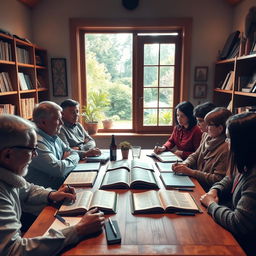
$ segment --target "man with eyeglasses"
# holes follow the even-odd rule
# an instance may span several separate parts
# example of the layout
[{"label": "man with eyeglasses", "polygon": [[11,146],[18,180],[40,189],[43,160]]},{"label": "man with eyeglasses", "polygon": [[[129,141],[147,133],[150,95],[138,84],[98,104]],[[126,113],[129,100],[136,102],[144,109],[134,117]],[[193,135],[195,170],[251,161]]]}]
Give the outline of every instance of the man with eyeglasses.
[{"label": "man with eyeglasses", "polygon": [[75,200],[76,196],[72,187],[72,194],[68,187],[64,186],[56,192],[27,182],[23,177],[26,175],[28,166],[31,161],[37,154],[37,150],[36,132],[32,123],[20,117],[12,115],[0,115],[0,210],[0,256],[11,255],[26,255],[30,256],[45,255],[55,255],[67,246],[74,245],[86,236],[101,231],[104,220],[103,214],[99,212],[95,209],[88,212],[83,216],[78,224],[59,230],[51,230],[51,235],[31,238],[22,238],[21,233],[21,217],[22,211],[30,213],[37,214],[49,203],[59,202],[65,199]]},{"label": "man with eyeglasses", "polygon": [[78,153],[68,147],[58,136],[62,125],[62,108],[54,102],[49,101],[45,101],[38,104],[33,111],[33,120],[37,126],[38,142],[38,156],[32,159],[28,169],[28,173],[26,177],[27,181],[46,187],[50,187],[56,189],[60,187],[67,176],[76,166],[80,159]]}]

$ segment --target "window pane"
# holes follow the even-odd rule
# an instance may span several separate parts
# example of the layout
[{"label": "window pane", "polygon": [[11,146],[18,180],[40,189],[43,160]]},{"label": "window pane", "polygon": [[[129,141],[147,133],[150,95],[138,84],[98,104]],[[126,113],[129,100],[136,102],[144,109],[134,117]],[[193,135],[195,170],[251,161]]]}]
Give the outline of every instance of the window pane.
[{"label": "window pane", "polygon": [[144,88],[144,107],[158,107],[158,89],[156,88]]},{"label": "window pane", "polygon": [[143,124],[145,126],[157,126],[157,110],[155,109],[144,109],[144,113]]},{"label": "window pane", "polygon": [[172,107],[173,105],[173,88],[160,88],[159,93],[159,107]]},{"label": "window pane", "polygon": [[159,53],[159,44],[145,44],[144,47],[144,65],[158,65]]},{"label": "window pane", "polygon": [[174,68],[173,66],[169,66],[167,67],[160,67],[160,87],[173,87],[174,85]]},{"label": "window pane", "polygon": [[173,123],[172,117],[173,115],[173,109],[160,109],[159,112],[159,125],[168,126],[172,125]]},{"label": "window pane", "polygon": [[160,47],[160,65],[174,65],[175,63],[175,44],[161,44]]},{"label": "window pane", "polygon": [[144,67],[144,85],[145,87],[154,86],[158,86],[158,67]]},{"label": "window pane", "polygon": [[[99,124],[102,125],[101,121],[104,119],[113,119],[113,128],[118,129],[132,129],[132,34],[124,33],[116,33],[112,34],[102,33],[92,33],[90,34],[85,34],[86,76],[87,102],[92,103],[92,99],[94,94],[98,92],[97,101],[93,103],[98,107],[100,113]],[[107,100],[110,103],[104,105]]]}]

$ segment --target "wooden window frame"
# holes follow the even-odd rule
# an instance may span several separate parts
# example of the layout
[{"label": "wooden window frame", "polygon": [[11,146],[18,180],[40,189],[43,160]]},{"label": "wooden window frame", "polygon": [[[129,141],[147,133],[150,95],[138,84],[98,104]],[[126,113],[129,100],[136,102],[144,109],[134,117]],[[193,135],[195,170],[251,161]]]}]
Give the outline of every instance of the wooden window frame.
[{"label": "wooden window frame", "polygon": [[[86,87],[81,85],[86,83],[85,73],[81,71],[85,70],[84,53],[84,32],[92,32],[103,31],[111,33],[112,32],[124,32],[128,33],[139,32],[150,32],[154,31],[161,32],[169,32],[175,30],[179,30],[182,38],[181,47],[181,51],[180,90],[178,102],[180,102],[188,99],[190,71],[191,40],[192,22],[192,18],[173,18],[151,19],[135,19],[131,20],[123,19],[98,19],[90,18],[86,19],[72,18],[70,21],[70,44],[71,78],[72,98],[82,104],[80,105],[85,105],[86,93]],[[132,130],[111,130],[111,132],[125,132],[130,131],[138,133],[154,133],[157,131],[140,131],[137,125],[135,125]],[[133,85],[137,80],[138,74],[135,70],[133,73]],[[135,50],[133,54],[133,62],[137,61],[137,54]],[[136,99],[136,93],[133,93],[133,104]],[[137,114],[133,112],[133,120]],[[159,133],[166,132],[159,129]],[[134,67],[137,63],[133,63]],[[136,44],[136,41],[132,42]]]}]

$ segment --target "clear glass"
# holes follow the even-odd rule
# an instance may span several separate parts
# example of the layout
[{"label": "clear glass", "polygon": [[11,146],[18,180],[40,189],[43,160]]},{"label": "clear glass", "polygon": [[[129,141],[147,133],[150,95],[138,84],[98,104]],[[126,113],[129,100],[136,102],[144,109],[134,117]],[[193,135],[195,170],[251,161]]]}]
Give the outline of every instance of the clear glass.
[{"label": "clear glass", "polygon": [[132,153],[133,159],[140,158],[141,152],[141,146],[132,146],[131,151],[132,149]]}]

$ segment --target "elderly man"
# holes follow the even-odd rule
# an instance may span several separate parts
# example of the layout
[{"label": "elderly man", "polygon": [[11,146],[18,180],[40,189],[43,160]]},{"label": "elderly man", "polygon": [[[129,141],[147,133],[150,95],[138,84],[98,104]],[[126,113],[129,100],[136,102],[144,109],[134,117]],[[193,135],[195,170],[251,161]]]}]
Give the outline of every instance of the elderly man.
[{"label": "elderly man", "polygon": [[96,148],[96,144],[94,140],[85,130],[82,125],[78,122],[79,112],[79,103],[71,99],[66,99],[61,104],[62,110],[63,108],[62,116],[64,124],[61,128],[59,136],[66,144],[68,146],[77,151],[80,156],[82,152],[84,157],[91,156],[97,156],[101,154],[100,149]]},{"label": "elderly man", "polygon": [[[77,243],[86,235],[92,234],[100,231],[102,227],[104,220],[102,213],[96,213],[96,209],[88,212],[83,216],[78,224],[58,231],[53,229],[50,235],[42,237],[26,238],[22,238],[20,232],[21,224],[20,219],[22,211],[33,213],[37,213],[41,211],[43,207],[49,203],[58,202],[65,199],[75,200],[75,194],[67,193],[68,187],[63,187],[57,191],[52,191],[39,186],[28,183],[22,176],[26,175],[28,166],[32,158],[37,155],[37,148],[36,135],[33,124],[28,121],[13,115],[1,115],[0,118],[0,214],[0,255],[29,255],[55,255],[67,246]],[[73,187],[71,192],[75,193]]]},{"label": "elderly man", "polygon": [[38,104],[35,108],[33,112],[33,119],[36,124],[37,128],[38,140],[38,156],[32,159],[32,161],[29,166],[27,175],[25,178],[30,182],[46,187],[51,187],[55,189],[59,188],[62,184],[68,174],[75,168],[78,163],[80,159],[78,154],[72,150],[57,136],[63,123],[62,120],[62,113],[61,115],[62,108],[54,102],[46,101]]}]

